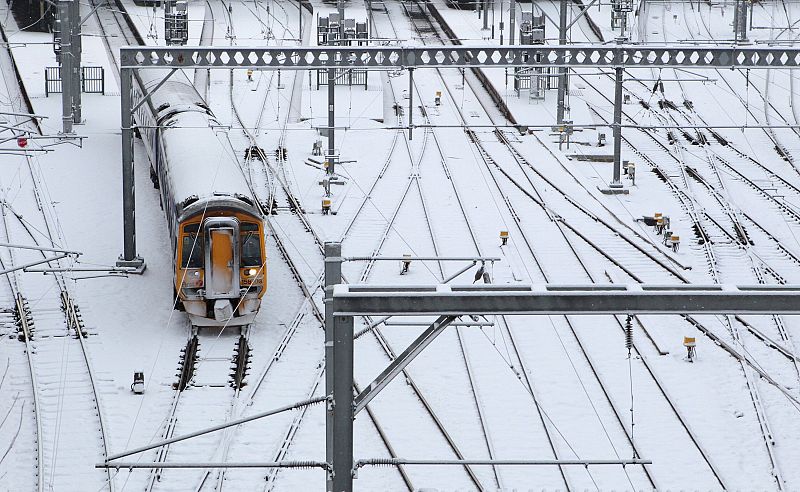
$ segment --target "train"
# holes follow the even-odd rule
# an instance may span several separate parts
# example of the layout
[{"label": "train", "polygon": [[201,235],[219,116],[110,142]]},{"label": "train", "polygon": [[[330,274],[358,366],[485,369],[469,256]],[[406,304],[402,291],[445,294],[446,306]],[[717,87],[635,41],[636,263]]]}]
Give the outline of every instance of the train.
[{"label": "train", "polygon": [[[150,174],[154,187],[158,189],[170,236],[173,265],[173,298],[175,307],[187,313],[193,326],[246,326],[254,321],[267,287],[267,259],[265,247],[265,226],[261,209],[239,163],[227,133],[184,72],[178,71],[153,93],[148,101],[140,106],[134,114],[137,132],[141,139],[150,163]],[[138,71],[134,76],[133,100],[138,101],[153,90],[170,72],[157,69]]]}]

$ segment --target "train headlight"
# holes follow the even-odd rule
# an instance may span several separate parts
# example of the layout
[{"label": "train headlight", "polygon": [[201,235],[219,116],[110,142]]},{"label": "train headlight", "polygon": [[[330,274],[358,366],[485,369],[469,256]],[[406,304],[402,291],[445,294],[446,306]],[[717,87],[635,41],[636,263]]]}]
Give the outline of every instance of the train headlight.
[{"label": "train headlight", "polygon": [[248,276],[255,276],[258,271],[256,268],[250,268],[245,271],[245,275]]},{"label": "train headlight", "polygon": [[183,282],[183,288],[198,288],[203,287],[204,283],[203,274],[200,269],[195,269],[191,270],[187,270],[184,277]]}]

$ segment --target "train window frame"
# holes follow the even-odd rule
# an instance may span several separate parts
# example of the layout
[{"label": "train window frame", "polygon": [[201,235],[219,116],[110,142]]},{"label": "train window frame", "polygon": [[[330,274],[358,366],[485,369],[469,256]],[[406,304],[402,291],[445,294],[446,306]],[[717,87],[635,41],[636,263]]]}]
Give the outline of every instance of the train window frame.
[{"label": "train window frame", "polygon": [[199,235],[199,223],[196,224],[188,224],[183,227],[183,232],[181,236],[181,256],[180,269],[204,269],[204,247],[202,239],[198,241]]},{"label": "train window frame", "polygon": [[[240,268],[254,267],[261,268],[263,261],[263,250],[260,233],[261,228],[257,223],[247,222],[240,223]],[[253,255],[245,254],[245,248],[247,244],[251,242],[252,238],[255,238],[255,245],[257,246],[258,250],[257,260],[252,260],[257,256]]]}]

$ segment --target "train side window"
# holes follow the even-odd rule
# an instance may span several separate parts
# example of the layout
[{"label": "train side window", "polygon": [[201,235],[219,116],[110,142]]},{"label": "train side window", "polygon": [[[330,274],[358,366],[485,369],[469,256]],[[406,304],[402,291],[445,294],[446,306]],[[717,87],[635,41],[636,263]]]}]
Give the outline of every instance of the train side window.
[{"label": "train side window", "polygon": [[260,267],[262,262],[261,259],[261,243],[257,224],[248,223],[244,223],[239,227],[242,232],[241,261],[241,266],[246,267],[251,266]]},{"label": "train side window", "polygon": [[197,234],[188,234],[183,236],[182,243],[182,257],[181,264],[183,268],[203,268],[203,244],[202,240],[197,240]]}]

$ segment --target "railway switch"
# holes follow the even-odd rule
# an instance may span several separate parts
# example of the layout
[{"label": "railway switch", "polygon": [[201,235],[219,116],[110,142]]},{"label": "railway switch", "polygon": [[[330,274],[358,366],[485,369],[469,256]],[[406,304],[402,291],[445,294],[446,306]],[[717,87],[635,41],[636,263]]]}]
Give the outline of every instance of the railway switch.
[{"label": "railway switch", "polygon": [[144,371],[138,371],[134,373],[133,378],[133,382],[131,385],[131,391],[135,394],[143,394],[145,390],[144,375]]},{"label": "railway switch", "polygon": [[329,197],[326,197],[322,198],[321,206],[322,212],[323,215],[327,215],[329,214],[331,209],[332,201]]},{"label": "railway switch", "polygon": [[501,246],[503,246],[507,245],[507,240],[508,242],[509,235],[508,231],[502,230],[500,232]]},{"label": "railway switch", "polygon": [[690,362],[694,362],[694,358],[696,357],[696,341],[695,337],[689,337],[685,336],[684,339],[683,344],[687,349],[687,355],[686,360]]}]

